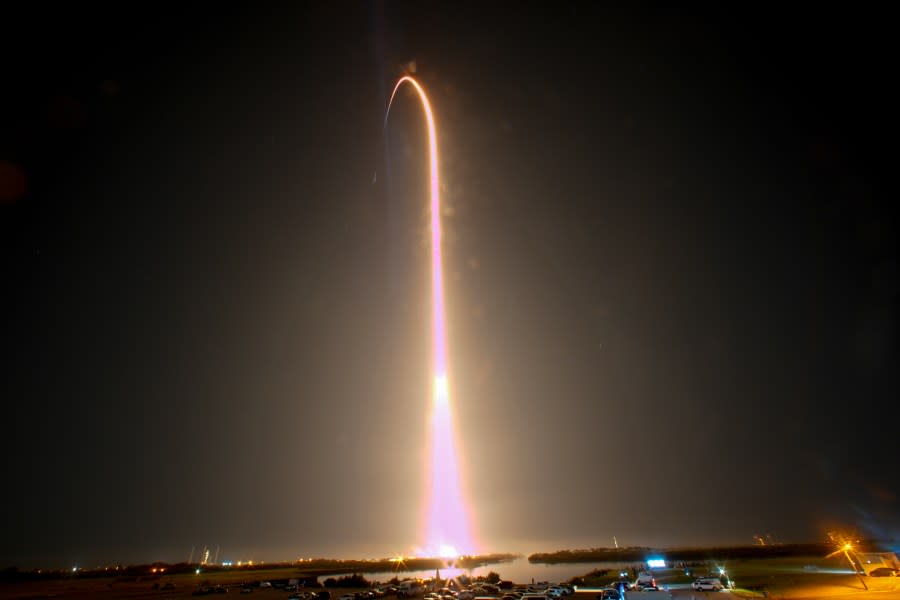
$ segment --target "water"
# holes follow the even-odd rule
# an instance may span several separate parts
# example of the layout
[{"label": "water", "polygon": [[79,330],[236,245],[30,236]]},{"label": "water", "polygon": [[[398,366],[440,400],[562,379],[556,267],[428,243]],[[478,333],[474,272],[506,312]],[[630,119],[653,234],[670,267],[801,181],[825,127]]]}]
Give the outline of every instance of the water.
[{"label": "water", "polygon": [[[439,570],[442,578],[457,577],[461,575],[482,576],[492,571],[497,573],[505,580],[510,580],[517,584],[529,584],[533,582],[563,582],[588,573],[596,569],[610,569],[610,580],[616,578],[619,570],[632,566],[632,563],[606,562],[567,563],[553,564],[529,563],[525,557],[511,561],[491,564],[470,569],[447,568]],[[396,576],[398,579],[413,578],[429,579],[435,576],[435,570],[424,570],[420,571],[404,571],[364,574],[368,580],[386,581]]]}]

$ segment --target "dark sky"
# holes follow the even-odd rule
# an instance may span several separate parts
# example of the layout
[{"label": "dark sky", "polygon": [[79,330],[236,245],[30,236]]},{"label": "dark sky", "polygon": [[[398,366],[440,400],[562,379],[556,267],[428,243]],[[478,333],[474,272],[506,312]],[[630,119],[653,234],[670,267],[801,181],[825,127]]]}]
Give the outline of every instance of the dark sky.
[{"label": "dark sky", "polygon": [[814,541],[834,526],[856,527],[866,537],[897,539],[898,293],[896,194],[897,124],[893,24],[882,15],[843,11],[726,13],[622,12],[587,3],[398,3],[244,7],[247,12],[57,9],[5,13],[0,146],[0,231],[3,272],[3,480],[0,565],[60,565],[185,559],[192,546],[222,546],[224,558],[290,559],[302,556],[386,556],[411,550],[419,541],[429,370],[427,193],[421,112],[409,95],[401,93],[385,137],[381,122],[392,83],[412,61],[436,108],[443,170],[451,375],[468,492],[485,551],[525,551],[608,545],[747,543],[759,532],[786,541]]}]

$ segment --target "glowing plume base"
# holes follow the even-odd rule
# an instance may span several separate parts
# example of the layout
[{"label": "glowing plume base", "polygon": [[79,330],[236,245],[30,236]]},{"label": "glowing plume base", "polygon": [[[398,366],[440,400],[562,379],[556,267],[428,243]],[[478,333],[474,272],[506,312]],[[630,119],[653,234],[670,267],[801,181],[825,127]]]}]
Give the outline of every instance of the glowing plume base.
[{"label": "glowing plume base", "polygon": [[446,375],[436,375],[434,382],[434,399],[431,418],[430,462],[428,471],[430,496],[426,505],[428,509],[426,529],[427,539],[424,553],[432,557],[455,558],[460,555],[471,555],[476,553],[476,548],[470,528],[469,512],[465,505],[461,488],[458,460],[456,451],[449,400],[449,393]]}]

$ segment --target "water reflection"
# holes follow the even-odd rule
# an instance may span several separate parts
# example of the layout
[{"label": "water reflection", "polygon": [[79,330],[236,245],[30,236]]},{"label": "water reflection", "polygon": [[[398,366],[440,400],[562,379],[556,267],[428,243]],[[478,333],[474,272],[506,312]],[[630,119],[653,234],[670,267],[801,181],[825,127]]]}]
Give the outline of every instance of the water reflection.
[{"label": "water reflection", "polygon": [[[596,569],[607,569],[614,573],[637,564],[616,562],[599,562],[551,564],[531,563],[523,557],[514,560],[490,564],[469,569],[451,568],[439,569],[441,578],[455,577],[466,575],[471,577],[484,576],[492,571],[498,573],[502,579],[512,581],[517,584],[529,584],[533,582],[563,582],[586,574]],[[390,572],[366,574],[367,579],[385,582],[396,576],[398,579],[411,578],[429,579],[435,576],[435,570],[426,570],[410,571],[399,570]]]}]

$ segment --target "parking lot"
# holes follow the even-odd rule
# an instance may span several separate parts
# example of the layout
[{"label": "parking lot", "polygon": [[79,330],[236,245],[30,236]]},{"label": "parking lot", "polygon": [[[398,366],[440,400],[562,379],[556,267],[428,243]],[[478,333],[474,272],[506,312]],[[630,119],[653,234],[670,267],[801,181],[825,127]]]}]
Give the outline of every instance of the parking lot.
[{"label": "parking lot", "polygon": [[[381,584],[368,588],[312,588],[293,590],[288,587],[295,570],[285,569],[278,571],[222,572],[199,577],[192,574],[175,575],[153,580],[138,578],[124,580],[111,578],[67,579],[16,583],[0,586],[0,599],[48,597],[77,600],[92,598],[106,599],[171,600],[195,597],[199,595],[240,595],[249,599],[271,600],[391,600],[407,598],[411,600],[542,600],[545,594],[551,600],[596,600],[615,578],[604,579],[595,587],[573,588],[540,584],[533,586],[504,581],[497,585],[482,583],[465,586],[444,582],[448,587],[431,590],[430,583]],[[834,600],[900,600],[900,577],[865,577],[868,590],[863,589],[860,580],[855,575],[830,572],[809,572],[787,561],[749,561],[735,568],[744,587],[731,591],[696,591],[684,577],[676,581],[662,573],[657,591],[626,590],[624,600],[660,599],[703,600],[725,600],[731,598],[772,598],[780,600],[827,598]]]}]

